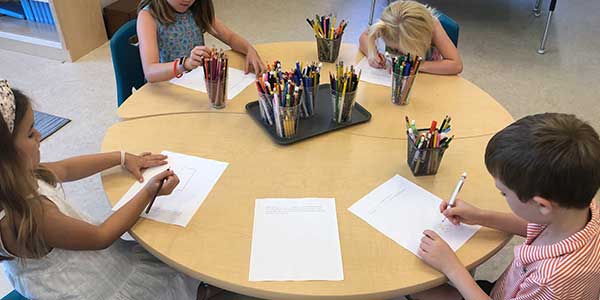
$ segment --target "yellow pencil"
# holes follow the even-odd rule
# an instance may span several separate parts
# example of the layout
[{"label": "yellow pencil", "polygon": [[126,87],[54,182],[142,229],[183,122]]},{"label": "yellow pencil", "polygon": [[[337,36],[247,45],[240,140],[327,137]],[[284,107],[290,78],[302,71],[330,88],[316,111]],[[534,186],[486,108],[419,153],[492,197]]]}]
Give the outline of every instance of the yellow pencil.
[{"label": "yellow pencil", "polygon": [[345,77],[344,81],[342,93],[341,102],[339,109],[339,115],[338,119],[340,123],[342,120],[342,114],[345,104],[345,96],[347,84],[347,81]]},{"label": "yellow pencil", "polygon": [[289,120],[286,112],[286,115],[284,119],[284,133],[285,137],[289,137]]},{"label": "yellow pencil", "polygon": [[330,27],[331,27],[330,34],[331,38],[329,39],[334,39],[334,28],[337,21],[336,20],[336,16],[334,16],[333,23]]}]

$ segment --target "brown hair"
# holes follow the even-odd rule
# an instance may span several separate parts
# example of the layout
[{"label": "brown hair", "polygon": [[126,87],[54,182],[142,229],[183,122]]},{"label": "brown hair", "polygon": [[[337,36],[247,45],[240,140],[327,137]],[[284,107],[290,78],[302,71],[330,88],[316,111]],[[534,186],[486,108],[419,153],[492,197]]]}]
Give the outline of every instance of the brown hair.
[{"label": "brown hair", "polygon": [[588,207],[600,187],[600,140],[597,132],[588,124],[578,119],[573,115],[557,113],[545,113],[525,117],[513,123],[496,134],[488,143],[485,155],[485,163],[488,170],[493,176],[499,179],[509,188],[514,191],[521,201],[525,202],[537,195],[555,202],[562,207],[582,209]]},{"label": "brown hair", "polygon": [[[162,24],[167,24],[175,22],[175,14],[177,13],[166,0],[141,0],[138,6],[138,13],[146,7],[149,7],[149,11],[154,18]],[[211,28],[214,21],[214,8],[212,0],[196,0],[193,5],[189,8],[193,14],[195,22],[202,30],[202,32],[206,32],[210,28]]]},{"label": "brown hair", "polygon": [[41,167],[32,173],[25,164],[15,145],[15,138],[27,111],[31,104],[30,100],[23,94],[17,90],[13,90],[16,108],[15,115],[15,128],[11,134],[4,119],[0,117],[0,206],[4,211],[10,228],[16,239],[17,245],[17,254],[24,257],[43,257],[49,250],[45,242],[40,225],[42,221],[43,207],[37,190],[36,177],[56,185],[56,178],[48,169]]}]

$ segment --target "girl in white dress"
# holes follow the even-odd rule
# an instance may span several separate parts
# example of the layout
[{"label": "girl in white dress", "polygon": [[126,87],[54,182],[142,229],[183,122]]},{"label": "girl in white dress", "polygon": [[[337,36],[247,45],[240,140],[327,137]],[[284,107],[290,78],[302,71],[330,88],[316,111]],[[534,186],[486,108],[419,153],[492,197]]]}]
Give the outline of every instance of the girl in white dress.
[{"label": "girl in white dress", "polygon": [[83,178],[120,164],[141,181],[141,171],[146,168],[165,164],[165,156],[146,153],[139,156],[121,152],[105,153],[75,157],[57,162],[40,164],[40,134],[33,126],[33,112],[28,98],[17,91],[13,91],[5,80],[0,81],[0,259],[9,279],[17,291],[29,299],[84,299],[89,300],[178,299],[207,299],[213,291],[196,280],[174,270],[151,255],[134,242],[123,241],[119,237],[134,225],[142,211],[157,192],[161,179],[165,181],[158,195],[169,195],[180,181],[172,171],[165,171],[151,179],[142,191],[100,225],[92,225],[66,202],[60,183]]}]

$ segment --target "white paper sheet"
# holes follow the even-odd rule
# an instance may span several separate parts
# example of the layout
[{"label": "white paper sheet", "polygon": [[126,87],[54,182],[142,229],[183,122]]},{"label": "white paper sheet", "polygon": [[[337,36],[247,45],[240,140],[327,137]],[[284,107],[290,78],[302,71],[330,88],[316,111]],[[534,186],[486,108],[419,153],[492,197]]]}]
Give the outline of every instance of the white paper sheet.
[{"label": "white paper sheet", "polygon": [[377,69],[370,66],[368,62],[367,58],[363,58],[359,63],[356,68],[362,71],[361,76],[361,81],[369,82],[375,84],[391,87],[392,85],[392,76],[389,70],[385,69]]},{"label": "white paper sheet", "polygon": [[461,247],[467,240],[473,236],[480,226],[464,225],[466,224],[456,225],[447,220],[443,223],[444,217],[439,211],[439,206],[441,199],[401,176],[396,175],[389,180],[372,191],[349,208],[350,211],[382,233],[416,255],[425,229],[430,229],[439,234],[451,247],[455,251]]},{"label": "white paper sheet", "polygon": [[[249,85],[255,82],[256,78],[256,74],[250,73],[246,74],[241,70],[230,67],[228,67],[228,74],[227,83],[228,87],[227,94],[228,100],[231,100],[244,90]],[[190,72],[183,75],[183,77],[171,79],[170,83],[201,92],[207,93],[204,76],[204,70],[202,67],[198,67]]]},{"label": "white paper sheet", "polygon": [[255,205],[255,212],[249,276],[249,281],[291,281],[314,280],[343,280],[343,267],[334,199],[303,198],[301,199],[257,199]]},{"label": "white paper sheet", "polygon": [[201,205],[228,165],[228,163],[191,156],[167,151],[160,152],[168,157],[168,164],[166,165],[148,169],[143,172],[144,182],[142,183],[136,182],[112,209],[113,211],[117,210],[133,198],[146,184],[150,179],[159,173],[169,168],[180,178],[180,183],[170,195],[157,197],[149,213],[142,212],[141,216],[161,222],[172,224],[185,227],[197,210]]}]

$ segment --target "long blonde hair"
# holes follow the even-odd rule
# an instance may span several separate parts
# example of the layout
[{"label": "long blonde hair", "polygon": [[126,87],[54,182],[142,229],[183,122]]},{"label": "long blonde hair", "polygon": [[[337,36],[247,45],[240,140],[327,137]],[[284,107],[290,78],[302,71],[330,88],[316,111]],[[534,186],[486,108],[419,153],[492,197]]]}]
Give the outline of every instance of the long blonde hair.
[{"label": "long blonde hair", "polygon": [[24,159],[19,153],[15,145],[15,138],[17,130],[21,124],[27,111],[31,104],[28,98],[17,90],[13,90],[16,106],[14,131],[11,132],[3,118],[0,118],[0,205],[5,213],[9,227],[17,242],[16,248],[17,254],[22,257],[41,257],[47,253],[49,249],[45,242],[41,226],[43,215],[43,205],[37,189],[36,179],[41,179],[53,185],[56,185],[56,178],[51,171],[42,166],[33,172],[29,171]]},{"label": "long blonde hair", "polygon": [[400,0],[391,4],[385,8],[379,21],[369,27],[368,50],[369,57],[373,57],[377,54],[376,41],[379,38],[383,38],[385,42],[391,44],[401,52],[405,54],[409,53],[418,55],[424,57],[431,46],[434,23],[434,10],[418,2]]}]

